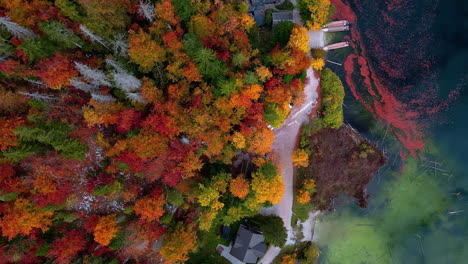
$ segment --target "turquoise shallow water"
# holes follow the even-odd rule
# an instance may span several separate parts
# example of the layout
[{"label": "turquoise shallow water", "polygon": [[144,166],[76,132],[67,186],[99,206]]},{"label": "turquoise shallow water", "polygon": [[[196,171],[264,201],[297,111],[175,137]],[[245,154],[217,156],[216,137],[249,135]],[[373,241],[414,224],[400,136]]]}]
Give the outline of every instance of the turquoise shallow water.
[{"label": "turquoise shallow water", "polygon": [[[316,239],[322,251],[320,262],[342,264],[377,263],[416,263],[459,264],[468,263],[468,157],[468,33],[468,2],[464,0],[435,1],[431,0],[399,1],[367,1],[349,0],[350,4],[357,16],[363,44],[367,51],[366,58],[374,67],[377,78],[388,86],[393,95],[419,115],[413,119],[424,136],[425,150],[415,158],[400,159],[401,145],[393,134],[387,131],[387,124],[377,120],[347,92],[345,119],[384,150],[389,160],[388,165],[381,169],[369,186],[368,191],[371,196],[368,209],[360,209],[346,197],[336,201],[336,211],[322,216],[316,226]],[[330,54],[329,58],[340,62],[353,50],[347,50]],[[334,70],[344,78],[345,70],[337,66],[328,65]],[[398,21],[400,25],[393,24],[388,21]],[[405,8],[388,8],[397,6]]]}]

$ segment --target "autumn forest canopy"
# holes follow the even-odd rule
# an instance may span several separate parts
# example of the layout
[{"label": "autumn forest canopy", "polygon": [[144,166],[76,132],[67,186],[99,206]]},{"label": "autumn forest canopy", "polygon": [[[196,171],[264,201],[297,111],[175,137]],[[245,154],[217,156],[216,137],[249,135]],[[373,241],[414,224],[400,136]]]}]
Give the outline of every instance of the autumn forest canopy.
[{"label": "autumn forest canopy", "polygon": [[282,198],[283,185],[279,166],[274,156],[270,154],[274,133],[268,126],[279,127],[288,116],[291,103],[301,103],[307,68],[311,65],[306,39],[307,29],[292,24],[284,41],[273,41],[266,46],[245,2],[236,0],[168,0],[146,1],[124,0],[83,0],[0,0],[0,263],[117,263],[128,261],[135,263],[179,263],[187,261],[189,252],[195,251],[202,233],[222,224],[230,224],[257,213],[260,208],[278,203]]}]

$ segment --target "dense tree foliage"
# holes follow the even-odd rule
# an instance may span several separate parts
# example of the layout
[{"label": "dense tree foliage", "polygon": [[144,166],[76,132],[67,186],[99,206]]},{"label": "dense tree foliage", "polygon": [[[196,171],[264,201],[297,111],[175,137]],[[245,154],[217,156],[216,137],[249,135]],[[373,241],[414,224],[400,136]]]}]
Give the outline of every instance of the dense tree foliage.
[{"label": "dense tree foliage", "polygon": [[341,81],[337,75],[327,68],[320,72],[320,83],[322,95],[322,105],[321,103],[323,117],[322,118],[322,122],[323,126],[331,128],[337,128],[341,127],[343,120],[343,111],[344,89],[343,85]]},{"label": "dense tree foliage", "polygon": [[174,232],[166,234],[164,237],[165,242],[163,247],[161,248],[160,253],[166,263],[179,263],[183,262],[188,259],[187,255],[189,251],[194,250],[197,241],[196,234],[192,229],[192,225],[187,225],[180,222],[176,225]]},{"label": "dense tree foliage", "polygon": [[23,198],[18,198],[14,201],[3,205],[3,215],[1,219],[0,226],[2,232],[2,236],[6,236],[10,240],[19,235],[27,236],[32,232],[34,228],[39,228],[45,231],[49,228],[52,223],[53,212],[47,211],[43,211],[27,199]]},{"label": "dense tree foliage", "polygon": [[282,256],[281,260],[281,264],[295,264],[297,262],[297,258],[296,254],[286,254]]},{"label": "dense tree foliage", "polygon": [[309,164],[309,158],[308,154],[305,150],[301,149],[297,149],[297,150],[293,152],[292,157],[292,161],[295,167],[307,167]]},{"label": "dense tree foliage", "polygon": [[329,0],[298,0],[298,6],[302,19],[307,28],[314,30],[319,30],[328,20],[332,16],[334,12],[334,7]]},{"label": "dense tree foliage", "polygon": [[[308,54],[306,29],[290,22],[280,23],[273,32],[272,45],[261,43],[258,29],[244,2],[235,0],[214,1],[204,0],[110,0],[104,4],[98,0],[13,0],[0,0],[0,233],[0,263],[114,263],[130,261],[138,263],[182,263],[196,247],[200,230],[208,231],[221,224],[230,224],[256,214],[260,208],[280,203],[284,189],[282,178],[271,154],[274,133],[267,125],[280,127],[289,114],[289,103],[300,100],[304,84],[305,71],[312,65]],[[284,234],[281,234],[270,242],[281,246]],[[304,156],[298,156],[298,161],[304,162]]]},{"label": "dense tree foliage", "polygon": [[302,242],[296,244],[294,248],[290,247],[284,248],[280,254],[275,259],[272,263],[277,264],[288,264],[292,263],[293,264],[298,263],[317,264],[319,257],[319,251],[318,246],[311,242]]},{"label": "dense tree foliage", "polygon": [[283,221],[279,216],[275,216],[269,215],[270,216],[261,215],[257,215],[249,220],[258,227],[263,234],[265,238],[265,242],[273,245],[278,247],[282,247],[286,243],[287,237],[287,231],[284,225]]},{"label": "dense tree foliage", "polygon": [[281,21],[273,28],[272,35],[272,42],[276,44],[277,43],[278,43],[282,46],[286,46],[289,41],[291,33],[294,28],[294,23],[290,21]]}]

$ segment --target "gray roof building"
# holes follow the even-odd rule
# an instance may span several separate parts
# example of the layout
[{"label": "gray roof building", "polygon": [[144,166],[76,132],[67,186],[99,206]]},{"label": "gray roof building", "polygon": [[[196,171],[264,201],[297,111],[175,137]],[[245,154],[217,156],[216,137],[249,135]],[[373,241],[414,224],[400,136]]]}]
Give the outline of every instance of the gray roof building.
[{"label": "gray roof building", "polygon": [[267,247],[264,241],[264,237],[261,233],[251,229],[244,225],[240,225],[234,244],[231,249],[230,254],[241,261],[247,263],[256,263],[258,258],[262,258],[265,254]]},{"label": "gray roof building", "polygon": [[294,12],[292,11],[282,11],[280,12],[273,12],[272,15],[273,25],[275,25],[279,23],[281,21],[289,21],[294,22]]},{"label": "gray roof building", "polygon": [[271,4],[278,2],[277,0],[251,0],[251,4],[254,6],[260,5]]}]

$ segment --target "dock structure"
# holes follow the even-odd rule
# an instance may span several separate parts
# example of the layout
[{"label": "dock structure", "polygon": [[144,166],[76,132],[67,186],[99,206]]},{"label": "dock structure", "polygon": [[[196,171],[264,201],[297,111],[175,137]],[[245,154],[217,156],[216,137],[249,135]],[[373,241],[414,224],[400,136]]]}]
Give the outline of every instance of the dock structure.
[{"label": "dock structure", "polygon": [[309,47],[315,49],[322,49],[325,45],[325,41],[324,32],[320,31],[312,31],[312,30],[308,32],[309,38]]},{"label": "dock structure", "polygon": [[326,32],[336,32],[345,31],[349,31],[349,26],[336,26],[338,27],[334,27],[322,28],[321,31]]},{"label": "dock structure", "polygon": [[349,21],[347,20],[341,20],[337,21],[334,21],[329,23],[324,26],[325,28],[334,27],[348,26],[349,25]]},{"label": "dock structure", "polygon": [[323,48],[323,50],[327,51],[347,47],[349,46],[349,42],[347,41],[343,42],[341,42],[328,45]]}]

